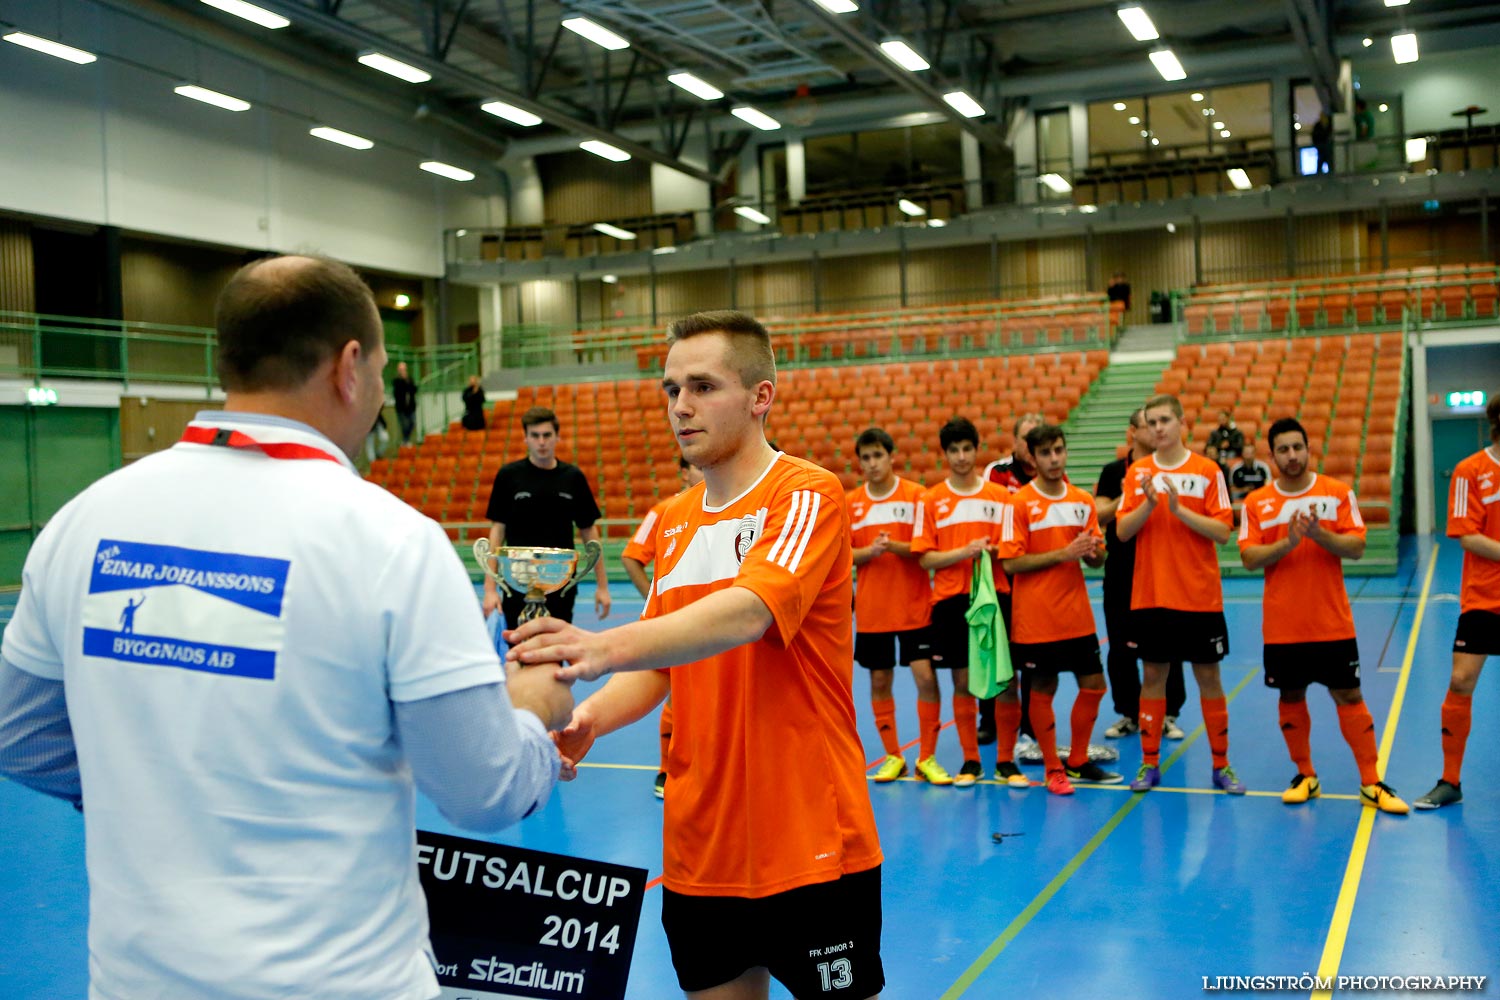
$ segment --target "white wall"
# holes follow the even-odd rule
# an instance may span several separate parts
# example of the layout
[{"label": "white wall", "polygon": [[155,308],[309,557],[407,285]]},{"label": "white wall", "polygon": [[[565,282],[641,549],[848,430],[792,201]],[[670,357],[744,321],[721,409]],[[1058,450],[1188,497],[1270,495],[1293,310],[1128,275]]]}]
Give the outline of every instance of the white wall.
[{"label": "white wall", "polygon": [[[710,191],[707,183],[660,164],[651,163],[650,180],[653,211],[657,213],[688,212],[705,213],[710,206]],[[707,170],[707,160],[703,141],[689,141],[685,145],[680,158],[686,163]]]},{"label": "white wall", "polygon": [[[80,67],[7,44],[0,53],[0,209],[241,247],[279,251],[315,250],[359,265],[433,277],[443,272],[442,228],[491,224],[504,211],[498,204],[499,181],[474,152],[442,145],[435,133],[320,91],[313,82],[290,79],[206,47],[195,46],[137,20],[116,17],[87,5],[63,7],[66,17],[14,0],[5,6],[6,19],[107,56]],[[190,72],[198,83],[251,101],[256,107],[241,113],[228,112],[173,95],[172,86]],[[372,138],[376,148],[361,153],[314,139],[306,131],[317,121]],[[465,185],[419,171],[417,163],[428,156],[459,163],[481,175]],[[133,52],[140,68],[107,57],[111,51]]]},{"label": "white wall", "polygon": [[[1464,119],[1453,117],[1452,112],[1472,104],[1490,109],[1490,113],[1477,118],[1475,123],[1492,124],[1500,120],[1500,49],[1484,48],[1450,52],[1421,52],[1418,62],[1398,66],[1392,60],[1388,41],[1378,38],[1374,46],[1355,56],[1354,69],[1360,81],[1362,95],[1374,100],[1397,95],[1401,97],[1407,134],[1463,127]],[[1423,36],[1418,32],[1419,50]]]}]

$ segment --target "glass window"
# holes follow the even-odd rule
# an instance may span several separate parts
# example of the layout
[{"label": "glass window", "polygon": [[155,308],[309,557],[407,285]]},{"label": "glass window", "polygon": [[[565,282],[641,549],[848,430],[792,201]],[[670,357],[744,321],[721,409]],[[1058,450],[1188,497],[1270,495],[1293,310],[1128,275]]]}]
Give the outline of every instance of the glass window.
[{"label": "glass window", "polygon": [[1261,82],[1212,89],[1192,90],[1094,102],[1089,105],[1090,166],[1098,167],[1120,166],[1134,162],[1206,157],[1252,149],[1271,149],[1270,83]]}]

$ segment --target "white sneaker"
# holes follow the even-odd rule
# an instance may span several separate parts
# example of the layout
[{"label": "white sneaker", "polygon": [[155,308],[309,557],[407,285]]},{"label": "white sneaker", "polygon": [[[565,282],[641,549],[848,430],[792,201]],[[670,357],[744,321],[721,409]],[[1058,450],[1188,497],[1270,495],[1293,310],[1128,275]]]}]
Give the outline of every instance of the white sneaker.
[{"label": "white sneaker", "polygon": [[1116,722],[1104,730],[1104,737],[1111,739],[1117,739],[1137,733],[1139,729],[1137,720],[1122,715]]},{"label": "white sneaker", "polygon": [[1179,726],[1175,716],[1164,716],[1163,722],[1162,737],[1169,740],[1175,740],[1179,741],[1185,739],[1185,733]]}]

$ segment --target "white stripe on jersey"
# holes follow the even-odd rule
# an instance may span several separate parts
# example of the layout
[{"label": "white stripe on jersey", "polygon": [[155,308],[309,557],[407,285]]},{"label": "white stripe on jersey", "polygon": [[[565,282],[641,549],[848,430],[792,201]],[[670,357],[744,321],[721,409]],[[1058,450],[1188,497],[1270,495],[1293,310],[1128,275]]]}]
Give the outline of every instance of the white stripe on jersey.
[{"label": "white stripe on jersey", "polygon": [[[1165,482],[1169,477],[1179,496],[1205,500],[1210,483],[1208,477],[1196,474],[1175,472],[1169,473],[1158,472],[1151,479],[1161,499],[1165,500],[1166,488]],[[1217,474],[1217,486],[1221,502],[1228,507],[1227,490],[1222,472]],[[1136,495],[1144,495],[1143,485],[1138,485],[1135,491]]]},{"label": "white stripe on jersey", "polygon": [[1034,531],[1060,527],[1075,527],[1082,528],[1086,523],[1091,505],[1083,502],[1056,502],[1050,504],[1041,518],[1029,522],[1029,530]]},{"label": "white stripe on jersey", "polygon": [[915,508],[915,518],[913,526],[913,537],[914,539],[922,535],[924,527],[925,509],[925,505],[919,501],[914,504]]},{"label": "white stripe on jersey", "polygon": [[1216,475],[1219,500],[1220,508],[1227,509],[1232,506],[1231,498],[1223,472],[1220,470]]},{"label": "white stripe on jersey", "polygon": [[1340,502],[1338,498],[1324,495],[1312,495],[1299,497],[1285,500],[1276,515],[1271,518],[1258,520],[1262,531],[1278,525],[1288,524],[1293,516],[1311,512],[1320,521],[1336,522],[1338,518],[1338,509]]},{"label": "white stripe on jersey", "polygon": [[642,522],[632,539],[633,543],[637,545],[644,545],[649,538],[652,528],[658,519],[658,513],[655,508],[648,513],[646,517]]},{"label": "white stripe on jersey", "polygon": [[659,596],[679,587],[710,584],[736,578],[740,569],[740,561],[736,556],[736,542],[742,523],[741,518],[732,518],[699,527],[688,541],[682,556],[669,572],[658,576],[654,582],[655,593]]},{"label": "white stripe on jersey", "polygon": [[862,519],[851,524],[851,532],[867,527],[891,524],[913,524],[919,516],[917,512],[921,505],[909,500],[902,501],[888,500],[872,504]]},{"label": "white stripe on jersey", "polygon": [[806,491],[797,490],[793,492],[789,502],[789,510],[781,532],[778,536],[768,557],[768,561],[776,562],[781,551],[795,534],[799,515],[805,510],[804,497]]},{"label": "white stripe on jersey", "polygon": [[785,550],[779,563],[790,572],[795,574],[803,554],[814,532],[817,517],[821,502],[821,494],[814,492],[809,492],[811,507],[805,519],[805,525],[801,530],[797,540],[794,553],[790,543]]},{"label": "white stripe on jersey", "polygon": [[978,523],[1003,524],[1004,511],[1011,505],[998,500],[978,498],[965,498],[959,500],[949,515],[935,519],[935,527],[940,529],[953,524],[966,523]]},{"label": "white stripe on jersey", "polygon": [[1364,527],[1364,523],[1362,517],[1355,494],[1352,490],[1348,495],[1351,517],[1353,522],[1356,527]]},{"label": "white stripe on jersey", "polygon": [[1481,497],[1481,503],[1487,505],[1500,502],[1500,490],[1498,490],[1490,495]]},{"label": "white stripe on jersey", "polygon": [[1455,480],[1452,516],[1456,518],[1462,518],[1467,516],[1467,479],[1461,476]]}]

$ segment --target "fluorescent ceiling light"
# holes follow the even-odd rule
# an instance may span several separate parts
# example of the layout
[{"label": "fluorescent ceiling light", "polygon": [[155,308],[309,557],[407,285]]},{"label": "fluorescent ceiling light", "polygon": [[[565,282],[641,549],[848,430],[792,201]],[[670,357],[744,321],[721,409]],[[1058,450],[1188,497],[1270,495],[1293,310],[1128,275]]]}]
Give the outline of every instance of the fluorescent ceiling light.
[{"label": "fluorescent ceiling light", "polygon": [[617,284],[619,280],[618,274],[606,274],[601,276],[601,282],[608,284]]},{"label": "fluorescent ceiling light", "polygon": [[1099,207],[1095,204],[1085,204],[1078,206],[1078,210],[1082,213],[1089,214],[1097,213]]},{"label": "fluorescent ceiling light", "polygon": [[271,29],[285,28],[291,23],[289,19],[241,0],[202,0],[203,3],[232,15]]},{"label": "fluorescent ceiling light", "polygon": [[771,221],[769,216],[759,210],[746,206],[739,206],[734,209],[735,214],[746,219],[758,224],[766,224]]},{"label": "fluorescent ceiling light", "polygon": [[985,108],[964,91],[954,91],[943,95],[944,101],[966,118],[976,118],[985,115]]},{"label": "fluorescent ceiling light", "polygon": [[397,309],[406,309],[411,303],[411,299],[409,295],[405,293],[397,293],[394,298],[394,304]]},{"label": "fluorescent ceiling light", "polygon": [[1151,137],[1150,142],[1151,146],[1159,146],[1160,142],[1159,138],[1155,137]]},{"label": "fluorescent ceiling light", "polygon": [[941,228],[947,226],[947,221],[943,219],[935,218],[927,220],[927,226],[934,228]]},{"label": "fluorescent ceiling light", "polygon": [[455,237],[461,238],[467,235],[467,229],[459,229],[454,232]]},{"label": "fluorescent ceiling light", "polygon": [[1185,79],[1186,73],[1175,54],[1169,49],[1160,49],[1150,52],[1150,59],[1164,80],[1175,81]]},{"label": "fluorescent ceiling light", "polygon": [[689,72],[683,71],[677,71],[668,75],[668,81],[705,101],[717,100],[723,98],[724,92]]},{"label": "fluorescent ceiling light", "polygon": [[654,255],[660,255],[675,254],[678,250],[677,246],[670,245],[653,248],[651,252]]},{"label": "fluorescent ceiling light", "polygon": [[1226,127],[1222,121],[1216,121],[1211,124],[1214,129],[1223,129]]},{"label": "fluorescent ceiling light", "polygon": [[732,108],[731,114],[758,129],[766,131],[773,131],[781,128],[780,123],[770,116],[752,107],[746,106]]},{"label": "fluorescent ceiling light", "polygon": [[1237,167],[1228,169],[1226,173],[1233,187],[1238,190],[1250,190],[1252,186],[1251,182],[1245,170]]},{"label": "fluorescent ceiling light", "polygon": [[1226,139],[1230,138],[1232,134],[1230,130],[1224,129],[1220,131],[1220,137]]},{"label": "fluorescent ceiling light", "polygon": [[81,65],[85,65],[96,61],[97,56],[92,53],[20,31],[15,31],[4,35],[3,40],[49,55]]},{"label": "fluorescent ceiling light", "polygon": [[490,101],[480,106],[482,111],[524,127],[530,127],[543,123],[543,118],[531,112],[501,101]]},{"label": "fluorescent ceiling light", "polygon": [[831,13],[839,14],[856,12],[859,9],[858,4],[850,0],[815,0],[819,5]]},{"label": "fluorescent ceiling light", "polygon": [[1177,230],[1175,223],[1169,221],[1166,225],[1166,231],[1170,234],[1175,234]]},{"label": "fluorescent ceiling light", "polygon": [[1139,116],[1129,116],[1128,123],[1132,125],[1138,125],[1142,122]]},{"label": "fluorescent ceiling light", "polygon": [[623,37],[587,18],[576,16],[561,20],[562,26],[608,50],[621,50],[629,47],[629,42]]},{"label": "fluorescent ceiling light", "polygon": [[374,143],[366,138],[326,126],[319,126],[309,130],[309,135],[354,149],[365,150],[372,148]]},{"label": "fluorescent ceiling light", "polygon": [[637,234],[628,230],[605,223],[596,223],[593,227],[594,230],[602,234],[624,241],[634,240]]},{"label": "fluorescent ceiling light", "polygon": [[252,108],[250,103],[234,97],[193,85],[181,85],[173,89],[178,95],[234,112],[241,112]]},{"label": "fluorescent ceiling light", "polygon": [[1113,105],[1113,109],[1117,111],[1122,111],[1126,110],[1127,106],[1124,102],[1115,102]]},{"label": "fluorescent ceiling light", "polygon": [[1412,31],[1391,36],[1391,45],[1394,61],[1398,64],[1404,64],[1419,61],[1417,37]]},{"label": "fluorescent ceiling light", "polygon": [[1389,8],[1407,5],[1411,0],[1384,0],[1384,5]]},{"label": "fluorescent ceiling light", "polygon": [[1412,163],[1424,160],[1427,155],[1427,137],[1418,137],[1405,140],[1405,153],[1407,162]]},{"label": "fluorescent ceiling light", "polygon": [[1117,14],[1128,30],[1137,41],[1148,41],[1158,39],[1160,35],[1151,19],[1142,6],[1132,6],[1119,9]]},{"label": "fluorescent ceiling light", "polygon": [[925,209],[908,199],[903,198],[898,201],[898,209],[905,214],[911,216],[923,216],[927,214]]},{"label": "fluorescent ceiling light", "polygon": [[378,52],[371,51],[360,54],[357,61],[366,66],[410,83],[422,83],[431,80],[431,74],[419,68],[407,64]]},{"label": "fluorescent ceiling light", "polygon": [[624,162],[631,158],[629,153],[607,143],[597,140],[586,140],[579,144],[580,148],[593,154],[615,162]]},{"label": "fluorescent ceiling light", "polygon": [[1204,94],[1200,92],[1195,92],[1190,95],[1191,100],[1196,103],[1202,102],[1205,98]]},{"label": "fluorescent ceiling light", "polygon": [[897,38],[890,38],[880,43],[880,47],[887,57],[897,64],[911,72],[917,72],[924,71],[930,68],[930,64],[922,57],[904,40]]},{"label": "fluorescent ceiling light", "polygon": [[1382,113],[1386,113],[1389,109],[1389,105],[1385,103],[1381,103],[1378,107],[1378,110]]},{"label": "fluorescent ceiling light", "polygon": [[1367,48],[1373,46],[1373,39],[1369,37],[1364,37],[1361,42],[1362,46]]},{"label": "fluorescent ceiling light", "polygon": [[439,161],[424,161],[419,164],[420,169],[457,181],[471,181],[475,178],[475,174],[467,170]]},{"label": "fluorescent ceiling light", "polygon": [[1298,122],[1294,122],[1294,130],[1298,131],[1302,131],[1302,123]]},{"label": "fluorescent ceiling light", "polygon": [[1060,194],[1068,192],[1072,190],[1072,186],[1070,182],[1059,174],[1055,173],[1045,173],[1037,177],[1038,182],[1043,183],[1053,191]]}]

